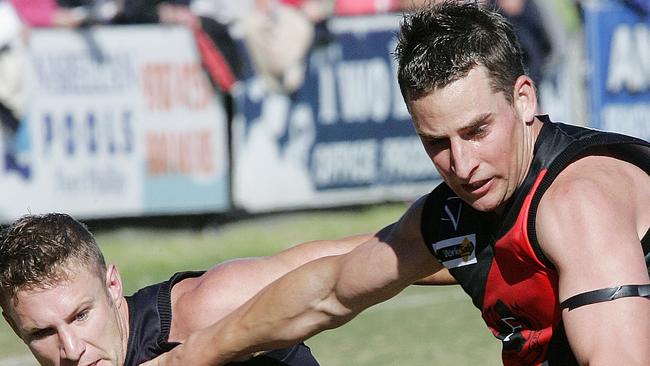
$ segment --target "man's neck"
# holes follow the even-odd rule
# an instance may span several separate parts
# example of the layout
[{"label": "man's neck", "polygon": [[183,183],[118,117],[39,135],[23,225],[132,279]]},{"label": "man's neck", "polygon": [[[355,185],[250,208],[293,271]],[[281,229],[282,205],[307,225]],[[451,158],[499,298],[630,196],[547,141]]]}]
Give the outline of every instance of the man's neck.
[{"label": "man's neck", "polygon": [[[530,170],[534,156],[534,150],[537,139],[543,126],[543,122],[538,118],[534,117],[533,121],[525,128],[523,139],[524,139],[523,152],[523,164],[525,164],[525,168],[521,169],[521,173],[517,180],[517,185],[515,191],[522,185]],[[497,217],[502,217],[505,210],[509,205],[509,202],[513,199],[514,191],[507,200],[507,201],[493,211]]]},{"label": "man's neck", "polygon": [[128,303],[124,297],[122,297],[119,302],[117,310],[118,324],[120,332],[122,336],[122,357],[123,363],[126,359],[126,357],[129,340],[129,329],[130,331],[129,322],[129,312]]},{"label": "man's neck", "polygon": [[526,166],[518,180],[517,188],[521,185],[527,176],[534,158],[534,150],[537,139],[544,123],[535,116],[533,120],[529,125],[524,132],[524,145],[523,149],[524,159]]}]

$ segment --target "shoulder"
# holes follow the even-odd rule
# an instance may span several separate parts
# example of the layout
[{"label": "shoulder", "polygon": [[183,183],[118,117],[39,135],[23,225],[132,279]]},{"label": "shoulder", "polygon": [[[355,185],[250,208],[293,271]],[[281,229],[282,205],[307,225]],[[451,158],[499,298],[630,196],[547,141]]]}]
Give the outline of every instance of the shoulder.
[{"label": "shoulder", "polygon": [[394,224],[390,226],[392,235],[397,235],[404,238],[409,238],[409,241],[415,240],[424,242],[423,241],[421,230],[421,224],[425,209],[430,203],[430,197],[432,194],[430,193],[419,198],[412,203],[406,210],[400,219]]},{"label": "shoulder", "polygon": [[457,198],[456,195],[447,184],[443,181],[433,190],[429,193],[421,197],[413,203],[406,213],[405,217],[409,217],[417,220],[418,224],[423,220],[427,220],[434,219],[434,217],[438,212],[437,210],[441,209],[447,203],[450,198]]},{"label": "shoulder", "polygon": [[[432,279],[431,274],[440,273],[440,270],[444,268],[442,265],[429,250],[423,235],[423,219],[424,211],[429,204],[432,193],[421,197],[412,203],[399,220],[394,224],[387,227],[377,234],[379,242],[387,244],[390,248],[390,252],[394,253],[404,265],[403,266],[404,277],[413,281],[421,279],[427,276]],[[434,280],[428,281],[424,281],[430,284],[434,284],[449,283],[449,276],[443,276],[439,274]]]},{"label": "shoulder", "polygon": [[543,222],[554,218],[579,220],[581,218],[573,216],[579,213],[585,215],[583,218],[591,222],[608,215],[635,214],[635,200],[642,199],[649,193],[647,184],[650,180],[647,174],[640,169],[626,162],[606,156],[587,156],[578,159],[566,167],[556,178],[545,193],[541,200],[538,216]]},{"label": "shoulder", "polygon": [[[552,183],[541,199],[536,218],[537,237],[541,249],[557,270],[558,301],[562,302],[573,296],[590,291],[618,286],[649,283],[648,272],[640,239],[650,226],[650,178],[644,171],[626,162],[605,156],[587,156],[572,162]],[[635,351],[623,352],[643,347],[643,340],[648,340],[649,328],[644,326],[650,316],[647,299],[633,297],[624,299],[591,304],[574,310],[563,310],[562,315],[567,337],[578,360],[585,363],[613,364],[612,357],[631,365],[627,356],[633,355],[636,361],[645,356]],[[631,328],[636,336],[628,337]]]},{"label": "shoulder", "polygon": [[639,233],[650,224],[650,218],[647,208],[650,203],[649,179],[646,173],[630,164],[607,156],[588,156],[576,160],[560,173],[541,199],[536,218],[536,229],[541,248],[561,273],[568,266],[588,266],[595,263],[602,263],[605,255],[613,260],[607,263],[615,263],[618,256],[622,259],[639,249]]},{"label": "shoulder", "polygon": [[257,289],[247,285],[255,281],[257,263],[263,259],[255,258],[245,258],[223,262],[207,271],[199,277],[184,279],[173,286],[171,297],[173,315],[172,320],[172,329],[170,333],[170,340],[173,338],[182,339],[190,333],[216,322],[234,310],[254,294]]}]

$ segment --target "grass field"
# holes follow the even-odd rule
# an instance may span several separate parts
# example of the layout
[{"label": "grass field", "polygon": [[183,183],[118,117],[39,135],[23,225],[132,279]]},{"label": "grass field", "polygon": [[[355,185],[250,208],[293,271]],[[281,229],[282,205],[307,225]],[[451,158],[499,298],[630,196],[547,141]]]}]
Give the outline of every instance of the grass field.
[{"label": "grass field", "polygon": [[[323,366],[454,365],[499,365],[499,344],[490,334],[483,324],[479,313],[457,286],[436,288],[424,287],[411,287],[395,298],[366,311],[341,328],[322,333],[307,342]],[[109,262],[116,263],[121,271],[127,294],[145,285],[167,279],[172,272],[191,269],[204,269],[229,258],[272,254],[290,245],[313,239],[335,238],[356,233],[373,231],[397,219],[404,209],[404,205],[392,204],[352,210],[275,215],[218,225],[209,225],[200,230],[162,229],[151,230],[126,228],[103,229],[95,233]],[[0,326],[0,366],[27,366],[36,365],[35,361],[25,355],[28,351],[3,322]]]}]

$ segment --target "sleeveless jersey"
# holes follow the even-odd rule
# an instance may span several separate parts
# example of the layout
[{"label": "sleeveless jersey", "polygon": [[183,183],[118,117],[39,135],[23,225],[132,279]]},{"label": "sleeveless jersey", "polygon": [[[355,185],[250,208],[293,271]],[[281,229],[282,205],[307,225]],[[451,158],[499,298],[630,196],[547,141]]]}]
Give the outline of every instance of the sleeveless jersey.
[{"label": "sleeveless jersey", "polygon": [[[174,342],[168,342],[172,316],[171,309],[171,288],[183,279],[201,276],[205,272],[181,272],[174,275],[170,280],[143,288],[131,296],[126,297],[129,310],[129,335],[126,358],[124,366],[136,366],[161,354],[169,351],[180,343]],[[243,362],[233,362],[232,365],[253,366],[320,366],[311,353],[309,347],[302,343],[291,347],[271,351]]]},{"label": "sleeveless jersey", "polygon": [[[483,318],[493,334],[502,341],[502,357],[504,365],[577,365],[564,333],[558,299],[558,273],[544,255],[538,244],[535,232],[536,210],[543,194],[561,171],[579,156],[594,154],[606,154],[636,165],[650,175],[650,143],[631,137],[552,122],[545,116],[540,116],[543,126],[535,143],[534,156],[527,176],[521,185],[513,194],[502,216],[477,211],[463,201],[443,182],[428,195],[423,208],[421,230],[428,248],[449,271],[480,310]],[[642,240],[646,263],[650,269],[650,230]]]}]

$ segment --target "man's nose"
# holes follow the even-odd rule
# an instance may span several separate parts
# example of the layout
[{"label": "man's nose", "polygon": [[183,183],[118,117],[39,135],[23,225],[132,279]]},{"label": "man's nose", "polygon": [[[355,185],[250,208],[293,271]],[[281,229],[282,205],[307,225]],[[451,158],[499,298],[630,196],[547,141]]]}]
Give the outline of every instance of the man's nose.
[{"label": "man's nose", "polygon": [[81,356],[85,351],[85,342],[81,340],[72,328],[68,327],[63,327],[59,331],[60,356],[62,360],[78,361],[81,357]]},{"label": "man's nose", "polygon": [[469,142],[461,139],[450,141],[451,159],[451,171],[460,179],[469,181],[473,173],[477,166],[477,161],[474,156],[473,149]]}]

